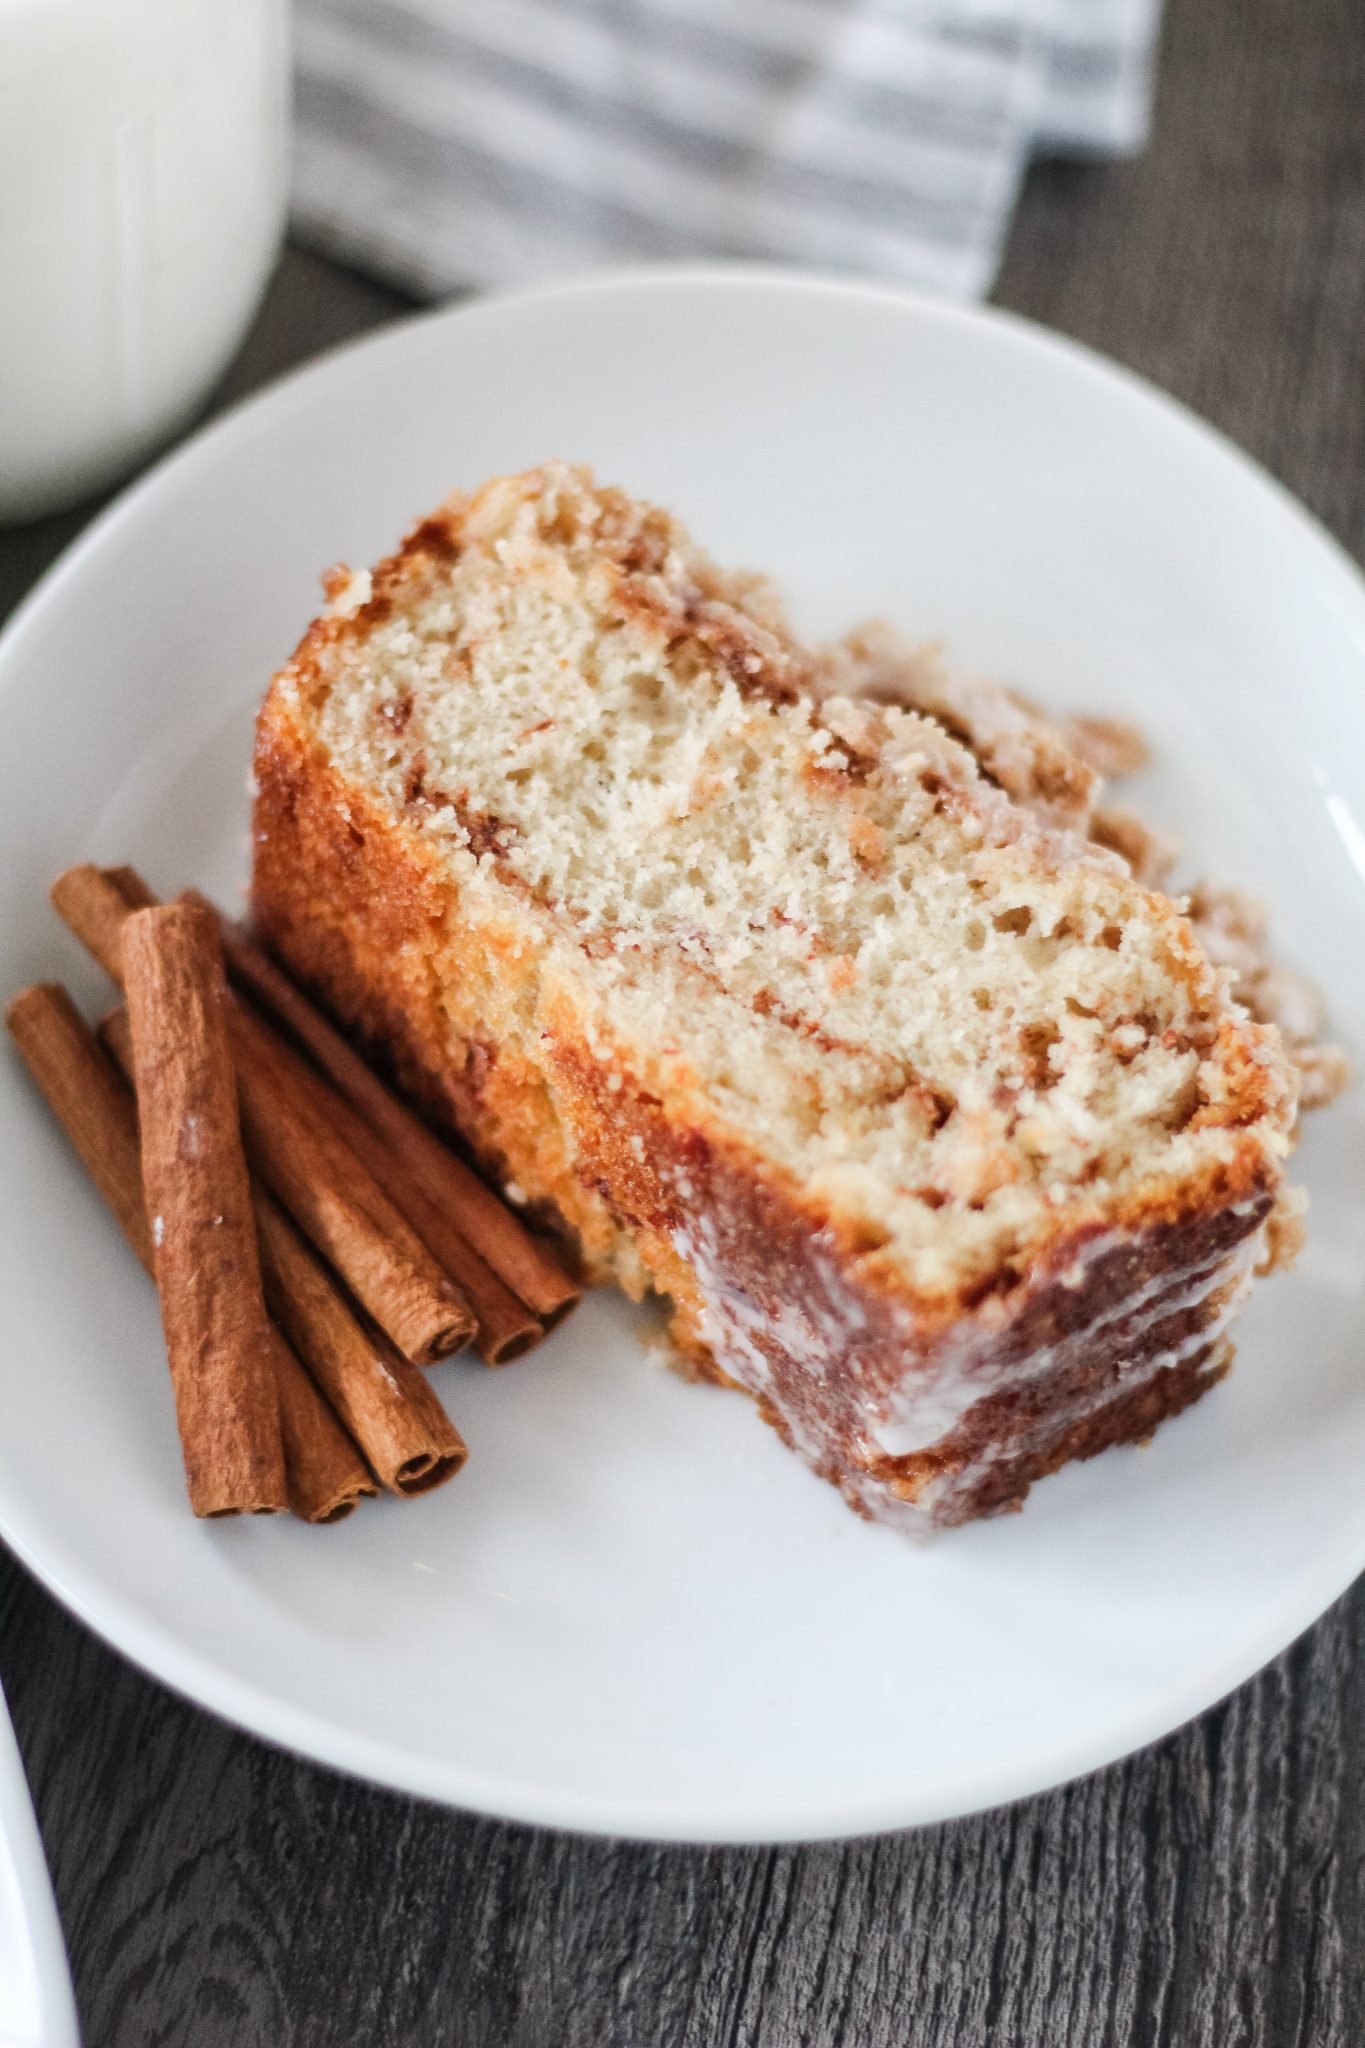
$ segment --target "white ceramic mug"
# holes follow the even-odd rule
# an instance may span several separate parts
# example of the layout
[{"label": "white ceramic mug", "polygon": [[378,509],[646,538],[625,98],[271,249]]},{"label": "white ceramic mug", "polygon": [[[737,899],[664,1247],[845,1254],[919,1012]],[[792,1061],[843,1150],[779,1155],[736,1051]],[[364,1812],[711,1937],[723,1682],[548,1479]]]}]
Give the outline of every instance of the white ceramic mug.
[{"label": "white ceramic mug", "polygon": [[289,94],[287,0],[0,0],[0,522],[23,520],[65,507],[114,480],[192,416],[233,353],[257,305],[279,243],[284,218]]}]

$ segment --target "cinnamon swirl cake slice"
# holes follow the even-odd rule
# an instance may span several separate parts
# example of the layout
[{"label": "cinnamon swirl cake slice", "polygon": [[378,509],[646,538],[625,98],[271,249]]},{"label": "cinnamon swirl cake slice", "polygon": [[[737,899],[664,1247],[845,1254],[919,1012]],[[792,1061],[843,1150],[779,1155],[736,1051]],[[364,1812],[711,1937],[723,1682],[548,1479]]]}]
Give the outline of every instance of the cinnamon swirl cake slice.
[{"label": "cinnamon swirl cake slice", "polygon": [[1276,1036],[1241,1012],[1172,901],[1137,884],[1122,859],[1012,799],[940,724],[911,710],[829,696],[765,584],[717,570],[667,515],[554,464],[448,502],[372,575],[344,579],[265,699],[256,749],[254,914],[273,949],[462,1137],[515,1201],[575,1237],[587,1275],[670,1297],[680,1363],[746,1390],[787,1441],[862,1512],[923,1527],[1006,1507],[1064,1461],[1146,1435],[1225,1371],[1229,1322],[1265,1247],[1294,1117],[1293,1077]]}]

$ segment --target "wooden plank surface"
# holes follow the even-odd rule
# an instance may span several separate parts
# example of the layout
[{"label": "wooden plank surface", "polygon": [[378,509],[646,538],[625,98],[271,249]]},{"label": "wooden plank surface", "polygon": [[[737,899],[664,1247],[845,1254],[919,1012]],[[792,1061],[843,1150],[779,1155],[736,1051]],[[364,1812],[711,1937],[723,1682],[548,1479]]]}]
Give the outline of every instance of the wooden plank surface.
[{"label": "wooden plank surface", "polygon": [[[1365,1599],[1358,1588],[1272,1669],[1173,1739],[1093,1780],[1002,1813],[897,1838],[787,1850],[681,1850],[576,1840],[449,1814],[339,1779],[232,1732],[136,1673],[73,1622],[13,1563],[0,1555],[0,1656],[54,1872],[89,2048],[504,2048],[997,2048],[1355,2048],[1365,2040]],[[997,297],[1132,364],[1205,412],[1281,476],[1358,556],[1365,553],[1365,8],[1350,0],[1171,0],[1154,143],[1142,161],[1122,167],[1047,166],[1032,175]],[[321,347],[402,310],[393,295],[293,251],[219,403]],[[0,609],[7,609],[87,514],[0,536]]]}]

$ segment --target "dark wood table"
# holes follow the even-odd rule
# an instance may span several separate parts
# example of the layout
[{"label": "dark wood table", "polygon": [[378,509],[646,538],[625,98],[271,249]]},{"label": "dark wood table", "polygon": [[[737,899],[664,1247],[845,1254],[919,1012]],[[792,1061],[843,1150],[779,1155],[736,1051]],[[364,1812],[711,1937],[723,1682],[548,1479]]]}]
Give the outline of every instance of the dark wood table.
[{"label": "dark wood table", "polygon": [[[731,2048],[833,2048],[1107,2048],[1262,2048],[1365,2043],[1365,1601],[1359,1586],[1268,1671],[1178,1735],[1101,1776],[1003,1812],[912,1834],[797,1849],[681,1849],[581,1840],[460,1816],[350,1782],[270,1749],[175,1698],[102,1646],[0,1553],[0,1661],[40,1814],[90,2048],[429,2048]],[[1142,160],[1123,167],[1042,166],[1030,178],[997,297],[1132,364],[1209,416],[1283,478],[1359,557],[1365,553],[1365,9],[1359,0],[1170,0],[1155,136]],[[296,360],[405,310],[398,297],[292,249],[216,405],[224,404]],[[89,512],[0,537],[0,610],[8,609]]]}]

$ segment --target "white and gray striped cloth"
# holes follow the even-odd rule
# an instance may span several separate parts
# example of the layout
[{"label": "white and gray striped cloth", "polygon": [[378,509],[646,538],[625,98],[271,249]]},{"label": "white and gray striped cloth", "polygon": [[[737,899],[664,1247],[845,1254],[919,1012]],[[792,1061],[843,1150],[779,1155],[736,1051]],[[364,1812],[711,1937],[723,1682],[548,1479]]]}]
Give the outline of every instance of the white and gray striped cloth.
[{"label": "white and gray striped cloth", "polygon": [[962,298],[991,288],[1024,167],[1035,152],[1130,154],[1144,142],[1160,0],[296,0],[298,80],[294,226],[314,245],[422,295],[537,281],[616,264],[717,257],[773,259],[879,275]]}]

